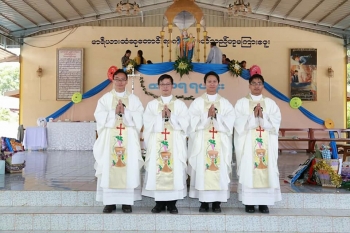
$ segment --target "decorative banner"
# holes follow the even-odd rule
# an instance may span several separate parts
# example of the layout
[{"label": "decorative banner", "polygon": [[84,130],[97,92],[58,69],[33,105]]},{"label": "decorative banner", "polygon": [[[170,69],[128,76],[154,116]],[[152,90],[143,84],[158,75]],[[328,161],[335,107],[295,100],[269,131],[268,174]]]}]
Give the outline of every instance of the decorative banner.
[{"label": "decorative banner", "polygon": [[291,49],[290,62],[290,72],[291,94],[291,98],[295,97],[299,97],[302,101],[317,101],[317,84],[316,80],[317,72],[317,49]]}]

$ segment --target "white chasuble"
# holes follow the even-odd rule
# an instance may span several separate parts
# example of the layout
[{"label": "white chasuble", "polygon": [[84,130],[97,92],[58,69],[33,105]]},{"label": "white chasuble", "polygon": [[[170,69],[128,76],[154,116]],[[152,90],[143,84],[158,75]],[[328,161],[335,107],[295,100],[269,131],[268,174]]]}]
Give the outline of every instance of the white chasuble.
[{"label": "white chasuble", "polygon": [[[239,179],[238,192],[240,201],[246,205],[272,205],[277,201],[281,201],[281,196],[279,180],[279,175],[277,163],[278,155],[278,133],[281,120],[280,110],[274,101],[266,97],[260,96],[248,96],[237,101],[235,108],[236,121],[235,122],[235,132],[234,139],[237,164],[237,174]],[[259,104],[261,105],[263,117],[254,117],[254,108]]]},{"label": "white chasuble", "polygon": [[[209,96],[205,93],[200,97],[196,98],[192,103],[189,109],[190,115],[190,122],[188,150],[189,158],[188,173],[191,177],[191,180],[189,196],[193,198],[198,198],[202,202],[216,202],[214,201],[226,202],[230,195],[230,189],[232,152],[232,138],[233,126],[235,118],[233,106],[224,98],[217,94],[213,96]],[[212,103],[216,109],[216,118],[211,119],[208,115],[208,111]]]},{"label": "white chasuble", "polygon": [[[110,131],[110,161],[109,188],[116,189],[126,189],[127,172],[127,168],[126,164],[127,160],[127,153],[126,146],[124,146],[128,144],[127,137],[128,139],[127,128],[123,122],[122,116],[116,115],[117,118],[115,122],[115,128]],[[120,99],[125,107],[127,109],[129,105],[128,98],[121,98],[115,95],[114,94],[112,104],[112,109],[115,109]]]},{"label": "white chasuble", "polygon": [[[121,93],[117,93],[113,90],[100,97],[94,114],[97,124],[97,129],[98,137],[94,145],[93,151],[94,157],[96,161],[94,167],[96,171],[95,175],[98,179],[97,184],[96,201],[103,201],[104,205],[118,204],[133,205],[135,200],[141,200],[141,192],[140,185],[141,183],[140,170],[143,165],[143,160],[141,155],[140,140],[140,132],[142,125],[142,121],[143,107],[141,102],[138,97],[127,92]],[[124,113],[122,116],[116,115],[115,110],[119,99],[124,103]]]},{"label": "white chasuble", "polygon": [[[145,171],[146,169],[144,184],[142,190],[142,195],[154,198],[157,201],[166,201],[183,199],[187,195],[186,176],[187,159],[186,140],[186,135],[189,122],[189,116],[187,107],[184,102],[173,97],[161,97],[161,98],[150,101],[147,106],[143,116],[144,122],[144,129],[143,133],[146,147]],[[162,111],[166,104],[171,113],[170,118],[162,119]]]}]

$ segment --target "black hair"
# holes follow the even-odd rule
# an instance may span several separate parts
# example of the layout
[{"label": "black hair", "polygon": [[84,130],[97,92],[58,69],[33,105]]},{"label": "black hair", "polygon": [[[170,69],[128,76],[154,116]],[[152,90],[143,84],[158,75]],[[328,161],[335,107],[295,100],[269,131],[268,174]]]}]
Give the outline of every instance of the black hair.
[{"label": "black hair", "polygon": [[217,46],[215,45],[218,43],[214,42],[209,43],[213,46]]},{"label": "black hair", "polygon": [[264,79],[262,75],[258,74],[255,74],[249,78],[249,84],[251,84],[251,82],[255,79],[259,79],[262,83],[263,85],[264,83]]},{"label": "black hair", "polygon": [[128,49],[129,50],[126,50],[125,54],[130,53],[132,52]]},{"label": "black hair", "polygon": [[231,62],[229,58],[226,58],[225,61],[229,63]]},{"label": "black hair", "polygon": [[298,70],[293,71],[296,72],[298,72]]},{"label": "black hair", "polygon": [[126,76],[126,80],[128,80],[128,76],[126,72],[122,69],[118,69],[118,70],[114,72],[113,76],[113,80],[114,78],[117,74],[122,73]]},{"label": "black hair", "polygon": [[138,54],[140,57],[140,64],[144,64],[143,51],[142,50],[138,50]]},{"label": "black hair", "polygon": [[170,79],[172,86],[173,84],[173,79],[171,75],[167,74],[165,74],[161,75],[158,79],[158,85],[160,85],[160,82],[164,80],[165,79]]},{"label": "black hair", "polygon": [[205,84],[208,77],[209,76],[211,75],[216,77],[216,78],[218,82],[219,83],[220,83],[220,79],[219,75],[215,72],[213,71],[209,71],[211,72],[206,73],[204,77],[204,82]]},{"label": "black hair", "polygon": [[223,55],[226,59],[226,54],[222,54],[222,57]]},{"label": "black hair", "polygon": [[153,64],[151,60],[147,60],[147,64]]}]

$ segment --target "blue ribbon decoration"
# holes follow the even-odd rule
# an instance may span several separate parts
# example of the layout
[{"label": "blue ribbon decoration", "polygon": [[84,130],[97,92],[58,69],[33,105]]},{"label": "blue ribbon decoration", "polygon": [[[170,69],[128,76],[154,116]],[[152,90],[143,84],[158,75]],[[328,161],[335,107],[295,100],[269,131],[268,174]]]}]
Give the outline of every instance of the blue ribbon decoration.
[{"label": "blue ribbon decoration", "polygon": [[[145,64],[141,65],[136,68],[141,74],[150,75],[158,75],[166,73],[174,70],[174,62],[163,62],[165,63]],[[193,63],[193,72],[197,72],[203,74],[205,74],[210,71],[214,71],[220,75],[225,73],[229,71],[228,65],[224,64],[219,64],[197,63]],[[107,79],[92,89],[87,92],[83,94],[83,99],[89,98],[95,95],[101,91],[110,84],[110,80]],[[277,90],[266,82],[265,81],[264,88],[277,98],[281,100],[289,103],[290,99],[286,96]],[[324,120],[320,119],[310,112],[303,107],[299,107],[299,110],[307,117],[311,120],[319,124],[324,125]],[[56,118],[60,116],[70,108],[73,104],[73,102],[69,102],[68,104],[64,106],[60,109],[46,118],[47,121],[50,118]],[[249,70],[243,69],[241,75],[242,79],[249,80],[250,76]]]},{"label": "blue ribbon decoration", "polygon": [[[91,97],[99,93],[100,92],[109,85],[111,81],[108,79],[107,79],[95,87],[88,91],[82,95],[82,99],[86,99]],[[47,117],[46,116],[46,121],[49,121],[49,118],[53,118],[53,119],[57,118],[66,112],[69,108],[73,106],[75,104],[71,101],[65,105],[61,108]]]}]

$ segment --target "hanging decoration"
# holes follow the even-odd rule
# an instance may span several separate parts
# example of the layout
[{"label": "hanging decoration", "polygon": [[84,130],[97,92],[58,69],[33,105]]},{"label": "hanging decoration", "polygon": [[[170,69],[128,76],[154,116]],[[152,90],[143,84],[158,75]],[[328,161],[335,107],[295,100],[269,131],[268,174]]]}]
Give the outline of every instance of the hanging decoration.
[{"label": "hanging decoration", "polygon": [[73,94],[71,100],[72,98],[72,102],[76,104],[81,102],[82,100],[82,94],[79,92],[77,92]]},{"label": "hanging decoration", "polygon": [[107,72],[107,76],[110,81],[114,80],[113,79],[113,74],[119,69],[115,66],[111,66],[108,70]]},{"label": "hanging decoration", "polygon": [[240,67],[240,62],[237,60],[231,60],[231,61],[228,65],[229,70],[233,76],[237,76],[235,77],[241,76],[242,70],[241,65]]},{"label": "hanging decoration", "polygon": [[324,124],[327,129],[333,129],[334,128],[334,124],[333,120],[329,119],[326,119]]},{"label": "hanging decoration", "polygon": [[175,61],[174,66],[175,71],[180,74],[180,78],[181,77],[185,74],[187,74],[188,75],[190,71],[193,71],[193,66],[191,61],[186,58],[188,57],[177,57],[179,58]]},{"label": "hanging decoration", "polygon": [[[144,80],[143,77],[140,77],[140,82],[142,90],[143,90],[146,95],[151,96],[156,99],[157,98],[159,98],[159,96],[152,93],[148,91],[147,90],[144,84]],[[193,100],[196,99],[192,96],[188,96],[188,97],[181,95],[182,96],[176,95],[175,97],[179,99],[189,100]]]},{"label": "hanging decoration", "polygon": [[302,103],[301,99],[298,97],[294,97],[290,100],[290,104],[289,102],[291,108],[295,109],[299,109],[297,108],[301,107]]}]

